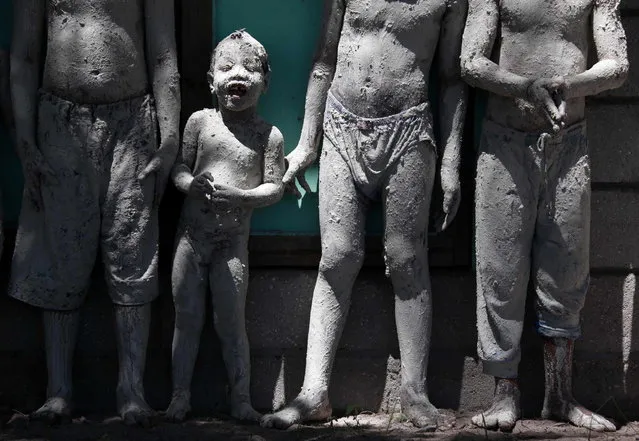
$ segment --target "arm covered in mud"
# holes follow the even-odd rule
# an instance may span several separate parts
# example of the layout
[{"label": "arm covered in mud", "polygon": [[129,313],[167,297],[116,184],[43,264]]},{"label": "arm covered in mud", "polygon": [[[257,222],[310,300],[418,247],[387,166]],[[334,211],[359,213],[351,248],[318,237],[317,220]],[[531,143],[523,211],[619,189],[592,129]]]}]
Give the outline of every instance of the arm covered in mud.
[{"label": "arm covered in mud", "polygon": [[234,187],[218,184],[214,184],[214,190],[211,196],[212,202],[228,203],[249,208],[256,208],[268,206],[276,203],[282,198],[284,191],[284,186],[282,182],[282,178],[284,173],[284,157],[283,150],[284,144],[281,132],[274,126],[271,131],[267,145],[264,152],[263,167],[263,183],[257,187],[252,189],[239,189]]},{"label": "arm covered in mud", "polygon": [[463,133],[463,127],[466,113],[468,92],[466,84],[462,81],[459,61],[460,57],[462,36],[468,7],[467,0],[450,0],[445,15],[440,38],[439,59],[439,72],[442,91],[440,104],[441,112],[441,140],[444,145],[442,160],[441,181],[444,197],[442,211],[443,216],[437,222],[436,229],[443,230],[452,222],[458,209],[460,201],[460,181],[459,176],[460,156]]},{"label": "arm covered in mud", "polygon": [[144,179],[150,174],[156,174],[156,203],[161,198],[172,166],[177,154],[179,145],[180,91],[175,35],[174,14],[174,0],[145,0],[146,52],[147,67],[154,97],[160,134],[160,147],[145,169],[140,175],[139,179]]},{"label": "arm covered in mud", "polygon": [[461,56],[461,73],[465,81],[472,86],[480,88],[492,93],[503,96],[525,101],[543,111],[555,130],[560,128],[565,117],[564,106],[553,99],[553,91],[560,88],[556,78],[527,78],[503,68],[491,60],[491,56],[500,25],[500,8],[498,0],[469,0],[468,16],[463,37]]},{"label": "arm covered in mud", "polygon": [[565,78],[565,94],[566,98],[580,97],[597,94],[606,90],[613,89],[621,86],[627,78],[629,67],[626,36],[620,19],[619,10],[620,0],[595,0],[592,23],[593,29],[593,38],[597,53],[598,61],[588,70],[572,77]]},{"label": "arm covered in mud", "polygon": [[288,168],[283,178],[284,184],[293,192],[300,196],[295,186],[296,176],[305,191],[311,191],[304,178],[304,171],[315,161],[322,132],[322,127],[327,96],[336,68],[338,46],[343,22],[345,7],[344,0],[325,0],[323,29],[320,42],[316,52],[307,90],[303,125],[300,140],[297,146],[286,158]]},{"label": "arm covered in mud", "polygon": [[498,0],[469,0],[468,18],[463,36],[461,55],[461,73],[466,82],[472,86],[480,88],[499,95],[515,98],[527,98],[527,90],[531,83],[531,80],[504,69],[490,59],[498,31],[499,21],[499,9]]},{"label": "arm covered in mud", "polygon": [[[191,186],[195,179],[192,172],[197,156],[198,139],[202,120],[202,111],[193,113],[186,124],[182,139],[182,144],[171,172],[172,179],[177,189],[183,193],[187,194],[196,189]],[[208,183],[203,181],[201,184]]]}]

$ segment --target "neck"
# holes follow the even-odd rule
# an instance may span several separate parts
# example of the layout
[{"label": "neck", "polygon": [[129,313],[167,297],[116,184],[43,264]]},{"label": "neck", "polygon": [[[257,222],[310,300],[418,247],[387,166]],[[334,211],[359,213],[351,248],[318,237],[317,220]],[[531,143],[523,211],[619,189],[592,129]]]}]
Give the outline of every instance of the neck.
[{"label": "neck", "polygon": [[241,111],[232,111],[222,106],[219,106],[219,111],[221,115],[223,120],[227,123],[241,122],[245,122],[254,119],[256,112],[256,107],[251,107]]}]

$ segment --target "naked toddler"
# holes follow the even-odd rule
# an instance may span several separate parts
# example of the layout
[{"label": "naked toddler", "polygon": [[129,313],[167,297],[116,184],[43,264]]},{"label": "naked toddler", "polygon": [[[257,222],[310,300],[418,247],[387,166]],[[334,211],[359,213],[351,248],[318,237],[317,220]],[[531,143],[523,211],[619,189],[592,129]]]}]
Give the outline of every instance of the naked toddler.
[{"label": "naked toddler", "polygon": [[173,396],[166,414],[169,419],[181,422],[190,410],[190,386],[205,315],[205,298],[210,286],[214,315],[214,324],[222,345],[224,359],[229,379],[232,416],[242,420],[258,420],[260,416],[252,407],[250,397],[250,365],[249,348],[245,325],[245,303],[248,279],[248,241],[252,208],[270,205],[280,200],[283,194],[282,176],[284,171],[283,138],[278,129],[262,120],[256,113],[257,101],[267,86],[270,71],[265,48],[245,31],[237,31],[220,42],[213,54],[208,75],[211,92],[218,96],[219,109],[202,109],[191,116],[185,127],[182,148],[172,174],[177,189],[187,194],[179,224],[173,265],[172,284],[176,314],[172,351]]}]

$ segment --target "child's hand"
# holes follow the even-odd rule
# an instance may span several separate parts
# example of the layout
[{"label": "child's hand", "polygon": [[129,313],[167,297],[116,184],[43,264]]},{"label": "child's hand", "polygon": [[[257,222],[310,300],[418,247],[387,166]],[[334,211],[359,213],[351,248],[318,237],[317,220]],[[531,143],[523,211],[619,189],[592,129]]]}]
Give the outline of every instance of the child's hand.
[{"label": "child's hand", "polygon": [[227,204],[237,206],[241,205],[244,201],[245,197],[244,191],[238,188],[222,184],[214,184],[214,189],[211,194],[211,198],[210,199],[212,203],[223,204]]},{"label": "child's hand", "polygon": [[210,172],[205,172],[195,177],[192,181],[189,188],[189,195],[199,198],[204,198],[210,201],[214,191],[213,188],[213,183],[214,179]]}]

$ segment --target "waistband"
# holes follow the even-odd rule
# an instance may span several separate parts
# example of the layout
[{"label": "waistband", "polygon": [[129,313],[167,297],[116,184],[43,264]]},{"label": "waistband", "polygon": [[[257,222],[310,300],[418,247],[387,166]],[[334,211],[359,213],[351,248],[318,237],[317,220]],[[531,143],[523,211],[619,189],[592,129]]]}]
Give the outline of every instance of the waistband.
[{"label": "waistband", "polygon": [[399,113],[387,116],[374,118],[358,116],[350,111],[342,104],[338,100],[333,93],[329,89],[327,97],[327,108],[331,108],[339,112],[341,117],[356,122],[366,122],[374,124],[388,124],[412,117],[424,117],[431,118],[430,106],[428,102],[424,102],[418,105],[414,106]]},{"label": "waistband", "polygon": [[39,98],[39,102],[48,101],[56,105],[59,105],[69,109],[85,109],[93,111],[106,110],[138,108],[148,103],[149,104],[154,105],[154,100],[151,94],[147,93],[137,96],[132,97],[127,99],[110,103],[79,103],[65,99],[43,89],[39,89],[38,94]]},{"label": "waistband", "polygon": [[486,118],[483,122],[483,130],[501,135],[510,137],[513,141],[528,144],[535,143],[541,138],[545,138],[547,142],[556,143],[560,143],[575,136],[585,136],[587,127],[585,119],[577,122],[560,130],[559,132],[555,133],[551,131],[538,131],[530,132],[522,131],[507,127]]}]

